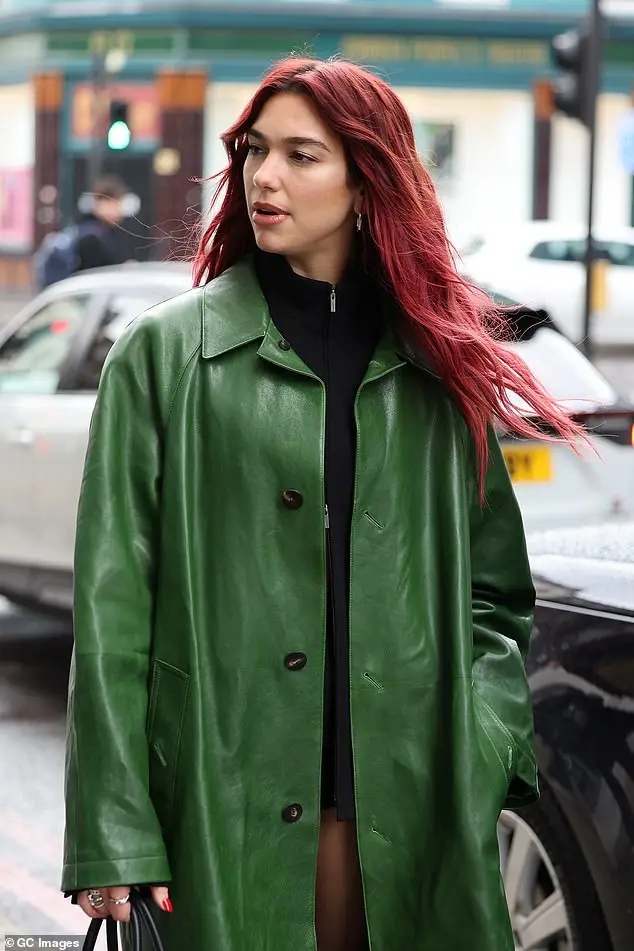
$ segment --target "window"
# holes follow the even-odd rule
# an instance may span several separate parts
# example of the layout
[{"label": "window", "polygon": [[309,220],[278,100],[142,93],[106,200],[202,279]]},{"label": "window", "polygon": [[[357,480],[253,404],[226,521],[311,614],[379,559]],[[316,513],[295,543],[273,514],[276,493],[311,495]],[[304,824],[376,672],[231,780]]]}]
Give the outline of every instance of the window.
[{"label": "window", "polygon": [[608,242],[598,241],[597,248],[600,256],[615,265],[634,267],[634,246],[625,242],[612,241]]},{"label": "window", "polygon": [[90,298],[86,296],[68,296],[54,300],[30,316],[4,344],[0,352],[0,393],[41,394],[54,393],[58,386],[62,368],[70,353],[73,342],[88,314]]},{"label": "window", "polygon": [[155,294],[137,295],[123,293],[113,296],[110,301],[103,321],[91,345],[80,370],[78,385],[81,390],[97,390],[105,359],[114,342],[132,320],[166,296],[160,294],[160,288]]},{"label": "window", "polygon": [[552,240],[538,243],[531,252],[530,257],[536,259],[563,262],[571,262],[583,260],[583,256],[585,252],[585,242],[579,242],[568,240]]},{"label": "window", "polygon": [[[587,244],[585,239],[577,240],[555,240],[537,243],[530,255],[531,258],[545,260],[584,263]],[[614,265],[621,266],[634,266],[634,246],[626,242],[597,240],[595,244],[595,258],[607,261]]]}]

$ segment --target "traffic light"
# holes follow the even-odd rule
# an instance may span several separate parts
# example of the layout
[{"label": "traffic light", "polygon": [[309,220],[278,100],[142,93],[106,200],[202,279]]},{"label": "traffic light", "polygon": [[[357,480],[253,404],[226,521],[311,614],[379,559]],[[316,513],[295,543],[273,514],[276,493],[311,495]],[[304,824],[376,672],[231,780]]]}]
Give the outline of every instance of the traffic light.
[{"label": "traffic light", "polygon": [[129,111],[127,102],[115,100],[110,102],[110,109],[109,124],[107,138],[108,147],[112,150],[120,151],[127,149],[130,145],[132,137],[128,114]]},{"label": "traffic light", "polygon": [[551,51],[554,62],[561,72],[554,82],[554,102],[556,110],[567,116],[580,120],[588,127],[590,126],[592,105],[591,97],[592,93],[590,53],[590,32],[587,25],[555,36],[551,42]]}]

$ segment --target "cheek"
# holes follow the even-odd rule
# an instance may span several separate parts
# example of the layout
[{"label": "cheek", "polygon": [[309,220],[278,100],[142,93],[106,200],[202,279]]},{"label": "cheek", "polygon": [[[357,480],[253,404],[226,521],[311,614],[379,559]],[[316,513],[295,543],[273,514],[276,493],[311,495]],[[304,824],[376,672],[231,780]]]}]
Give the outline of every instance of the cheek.
[{"label": "cheek", "polygon": [[308,215],[316,222],[340,222],[349,215],[353,200],[345,174],[334,174],[330,171],[306,177],[300,188],[298,184],[296,195],[298,202],[301,206],[303,215]]}]

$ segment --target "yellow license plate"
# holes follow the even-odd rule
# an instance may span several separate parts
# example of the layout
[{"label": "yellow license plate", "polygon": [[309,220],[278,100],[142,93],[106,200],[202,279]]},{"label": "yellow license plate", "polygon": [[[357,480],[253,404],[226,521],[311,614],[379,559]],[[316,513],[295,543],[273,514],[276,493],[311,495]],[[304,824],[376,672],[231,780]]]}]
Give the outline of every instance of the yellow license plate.
[{"label": "yellow license plate", "polygon": [[553,479],[552,457],[551,450],[547,447],[538,446],[534,447],[528,446],[520,446],[511,448],[503,447],[503,454],[513,482],[547,482]]}]

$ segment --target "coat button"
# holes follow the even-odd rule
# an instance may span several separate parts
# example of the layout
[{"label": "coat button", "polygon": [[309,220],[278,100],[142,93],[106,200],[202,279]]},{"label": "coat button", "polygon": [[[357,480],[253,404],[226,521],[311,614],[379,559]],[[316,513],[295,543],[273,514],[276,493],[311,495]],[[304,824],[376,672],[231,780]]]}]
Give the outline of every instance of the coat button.
[{"label": "coat button", "polygon": [[279,348],[284,351],[287,351],[291,349],[291,344],[285,339],[281,339],[279,342]]},{"label": "coat button", "polygon": [[299,820],[303,813],[303,809],[300,804],[294,803],[285,807],[282,813],[282,818],[289,823],[293,823]]},{"label": "coat button", "polygon": [[294,671],[302,669],[307,664],[307,656],[301,652],[290,652],[285,659],[285,665],[289,671]]},{"label": "coat button", "polygon": [[284,491],[282,494],[282,500],[285,506],[290,509],[299,509],[303,504],[304,499],[301,493],[295,490],[289,490]]}]

